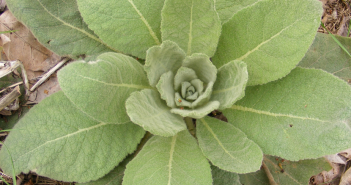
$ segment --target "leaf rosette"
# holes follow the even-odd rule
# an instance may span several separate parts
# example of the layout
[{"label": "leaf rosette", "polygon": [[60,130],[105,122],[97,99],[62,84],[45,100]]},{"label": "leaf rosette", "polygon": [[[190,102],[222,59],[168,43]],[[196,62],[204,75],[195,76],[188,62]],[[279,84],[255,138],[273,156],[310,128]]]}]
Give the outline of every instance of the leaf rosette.
[{"label": "leaf rosette", "polygon": [[150,85],[154,89],[147,89],[137,92],[132,93],[126,102],[127,113],[133,122],[141,126],[146,130],[156,135],[166,136],[174,136],[177,132],[187,129],[183,120],[184,116],[196,119],[202,118],[214,110],[228,108],[238,100],[243,97],[246,84],[248,77],[246,65],[243,61],[231,61],[219,69],[214,66],[207,55],[200,53],[195,53],[190,56],[186,56],[185,52],[175,43],[171,41],[165,41],[159,46],[154,46],[147,50],[146,61],[144,66]]}]

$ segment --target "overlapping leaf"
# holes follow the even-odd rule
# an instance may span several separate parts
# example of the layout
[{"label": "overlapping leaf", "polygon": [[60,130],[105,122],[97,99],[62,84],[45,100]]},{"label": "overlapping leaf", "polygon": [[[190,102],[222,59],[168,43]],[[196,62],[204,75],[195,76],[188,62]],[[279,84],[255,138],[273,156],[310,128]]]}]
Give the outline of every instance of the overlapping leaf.
[{"label": "overlapping leaf", "polygon": [[210,165],[199,149],[196,141],[187,130],[185,130],[172,137],[168,137],[154,136],[146,143],[140,152],[127,166],[123,180],[123,185],[132,185],[139,184],[137,185],[164,184],[173,184],[192,185],[196,184],[203,185],[208,185],[212,184],[211,171]]},{"label": "overlapping leaf", "polygon": [[118,165],[118,166],[103,177],[95,181],[93,181],[85,183],[78,183],[78,185],[121,185],[124,174],[125,169],[127,164],[130,162],[133,157],[133,155],[131,155],[129,156],[119,164]]},{"label": "overlapping leaf", "polygon": [[[317,33],[316,37],[312,45],[309,50],[306,54],[304,58],[300,61],[299,66],[303,67],[312,68],[322,69],[331,73],[347,81],[351,79],[351,62],[350,57],[333,39],[331,35],[321,33]],[[336,36],[335,36],[346,49],[351,53],[351,38]]]},{"label": "overlapping leaf", "polygon": [[213,185],[242,185],[240,182],[238,174],[234,173],[219,169],[218,167],[212,165],[211,168],[212,175],[213,181]]},{"label": "overlapping leaf", "polygon": [[126,102],[126,106],[127,112],[131,120],[135,123],[141,126],[146,130],[152,133],[152,134],[167,137],[175,135],[178,132],[186,129],[187,128],[181,116],[171,113],[170,109],[160,97],[158,92],[154,90],[147,89],[139,92],[132,93],[130,97]]},{"label": "overlapping leaf", "polygon": [[216,100],[220,102],[220,106],[219,109],[222,110],[226,108],[231,107],[234,103],[245,95],[245,89],[248,78],[247,67],[245,63],[241,61],[232,61],[222,66],[218,71],[217,80],[214,85],[213,90],[211,97],[211,100]]},{"label": "overlapping leaf", "polygon": [[217,11],[222,23],[223,24],[227,22],[234,14],[243,9],[254,5],[261,0],[216,0],[215,3],[216,7],[216,11]]},{"label": "overlapping leaf", "polygon": [[75,58],[81,55],[96,55],[104,52],[113,51],[118,51],[99,39],[88,27],[83,21],[77,6],[76,1],[69,1],[59,0],[55,1],[25,0],[7,0],[7,4],[13,14],[27,26],[28,26],[38,40],[46,47],[58,54]]},{"label": "overlapping leaf", "polygon": [[196,134],[198,139],[199,145],[202,150],[204,154],[211,162],[213,164],[221,169],[232,172],[241,173],[247,173],[256,171],[260,168],[263,156],[262,152],[258,145],[246,137],[244,133],[227,122],[223,122],[214,118],[207,117],[200,119],[197,125]]},{"label": "overlapping leaf", "polygon": [[159,45],[161,42],[160,23],[161,25],[161,10],[165,0],[125,0],[116,2],[115,0],[77,0],[80,12],[85,21],[89,26],[103,41],[125,53],[133,55],[141,58],[145,58],[146,52],[147,49],[154,45]]},{"label": "overlapping leaf", "polygon": [[213,0],[166,0],[162,12],[162,25],[161,23],[162,40],[170,40],[176,42],[186,53],[188,55],[195,53],[203,53],[209,56],[213,56],[216,49],[221,30],[221,24],[217,13],[215,10]]},{"label": "overlapping leaf", "polygon": [[315,0],[268,0],[264,1],[260,1],[255,4],[236,13],[227,23],[223,25],[221,37],[219,41],[217,50],[213,60],[214,64],[219,68],[226,63],[233,60],[239,60],[247,62],[249,77],[248,85],[253,85],[262,84],[279,79],[287,75],[298,63],[304,56],[309,47],[312,43],[318,27],[322,9],[321,3]]},{"label": "overlapping leaf", "polygon": [[286,77],[281,80],[260,86],[247,87],[245,97],[230,108],[223,111],[230,123],[244,132],[248,137],[259,145],[265,154],[280,156],[289,160],[298,160],[310,158],[317,158],[327,154],[335,153],[350,147],[351,131],[351,120],[350,116],[351,108],[351,88],[347,83],[332,75],[321,70],[311,69],[296,68]]},{"label": "overlapping leaf", "polygon": [[[66,97],[61,91],[43,100],[42,102],[30,110],[16,125],[6,139],[5,144],[10,152],[12,157],[16,175],[22,172],[26,173],[33,171],[40,175],[59,180],[81,182],[86,182],[91,180],[95,180],[103,176],[113,169],[118,163],[124,159],[126,155],[134,151],[137,145],[145,132],[142,128],[130,122],[125,124],[120,125],[94,121],[85,114],[79,111]],[[0,152],[0,165],[6,174],[10,174],[12,170],[11,160],[7,150],[3,148]]]},{"label": "overlapping leaf", "polygon": [[65,94],[79,109],[95,119],[107,123],[121,124],[129,121],[129,118],[126,112],[125,106],[125,102],[132,92],[147,88],[151,88],[148,84],[147,78],[142,66],[139,62],[132,58],[118,53],[105,53],[99,56],[98,56],[96,61],[88,62],[81,61],[72,63],[61,70],[58,74],[60,85]]}]

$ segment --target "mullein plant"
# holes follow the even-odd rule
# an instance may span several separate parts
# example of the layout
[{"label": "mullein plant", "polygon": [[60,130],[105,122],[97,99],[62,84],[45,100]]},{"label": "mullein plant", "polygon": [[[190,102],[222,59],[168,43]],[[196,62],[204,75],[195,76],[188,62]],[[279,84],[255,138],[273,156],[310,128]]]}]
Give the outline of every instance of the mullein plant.
[{"label": "mullein plant", "polygon": [[[99,179],[96,183],[108,181],[102,177],[122,180],[119,176],[124,173],[123,184],[213,184],[218,170],[233,175],[255,172],[260,169],[264,154],[278,156],[293,161],[318,158],[350,147],[351,88],[347,83],[329,73],[321,70],[296,67],[312,43],[319,25],[322,8],[319,0],[256,0],[241,2],[233,0],[132,0],[116,2],[112,0],[42,1],[20,0],[7,0],[8,6],[15,16],[29,27],[41,43],[60,55],[78,59],[59,71],[58,78],[62,90],[50,96],[31,109],[15,126],[5,141],[7,147],[0,150],[0,166],[7,174],[14,168],[15,174],[32,172],[58,180],[84,183]],[[206,115],[218,109],[227,117],[228,123]],[[117,166],[122,171],[117,174],[113,169]],[[83,60],[78,58],[83,55],[87,57]],[[12,154],[12,162],[7,150]],[[136,57],[145,61],[139,62]]]}]

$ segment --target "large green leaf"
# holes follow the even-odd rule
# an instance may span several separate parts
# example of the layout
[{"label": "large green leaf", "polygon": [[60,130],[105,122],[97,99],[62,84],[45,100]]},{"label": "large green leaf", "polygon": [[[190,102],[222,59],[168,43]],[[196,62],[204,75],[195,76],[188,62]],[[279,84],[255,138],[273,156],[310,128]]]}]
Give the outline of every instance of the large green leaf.
[{"label": "large green leaf", "polygon": [[121,185],[124,174],[125,168],[126,170],[126,165],[132,160],[133,156],[134,155],[131,155],[129,156],[119,164],[118,165],[118,166],[103,177],[95,181],[93,181],[85,183],[76,183],[79,185]]},{"label": "large green leaf", "polygon": [[7,0],[7,4],[12,13],[31,30],[37,39],[46,47],[58,54],[75,58],[80,55],[95,55],[109,51],[117,51],[99,39],[88,27],[83,21],[78,10],[77,3],[73,0],[69,1],[59,0],[53,1],[31,0]]},{"label": "large green leaf", "polygon": [[127,112],[131,120],[135,123],[141,126],[146,130],[150,132],[155,135],[158,135],[166,137],[173,136],[180,131],[184,130],[187,128],[185,123],[183,119],[180,115],[174,114],[170,112],[171,107],[167,107],[166,103],[161,99],[158,92],[154,90],[146,89],[139,92],[133,92],[126,102],[126,106]]},{"label": "large green leaf", "polygon": [[138,155],[128,164],[123,181],[123,185],[136,185],[164,184],[195,185],[208,185],[212,184],[211,171],[210,165],[206,159],[202,154],[195,139],[190,134],[187,130],[185,130],[172,137],[168,137],[154,136],[147,142]]},{"label": "large green leaf", "polygon": [[40,175],[52,178],[57,180],[81,182],[85,182],[98,179],[106,174],[110,171],[130,153],[134,151],[146,131],[132,123],[128,123],[120,125],[94,121],[74,107],[72,103],[65,96],[61,90],[45,99],[29,111],[15,126],[6,139],[5,145],[0,152],[0,165],[6,174],[10,174],[12,169],[10,156],[6,150],[9,149],[13,160],[14,168],[16,174],[22,172],[26,173],[32,171]]},{"label": "large green leaf", "polygon": [[230,108],[223,111],[224,114],[233,125],[243,131],[248,137],[259,145],[265,154],[280,156],[289,160],[298,160],[310,158],[317,158],[327,154],[335,153],[350,147],[351,134],[351,88],[347,83],[332,75],[321,70],[311,69],[296,68],[286,77],[278,81],[272,82],[265,85],[250,87],[246,88],[246,93],[245,97]]},{"label": "large green leaf", "polygon": [[215,3],[216,6],[215,6],[222,23],[223,24],[227,22],[233,15],[241,10],[249,7],[262,0],[216,0]]},{"label": "large green leaf", "polygon": [[320,22],[320,17],[322,13],[322,8],[321,3],[316,0],[268,0],[258,2],[254,5],[244,9],[233,16],[223,27],[216,54],[212,59],[217,68],[232,60],[241,60],[247,63],[249,76],[248,85],[252,85],[263,84],[286,76],[298,63],[304,56],[309,47],[312,43]]},{"label": "large green leaf", "polygon": [[77,107],[79,109],[95,119],[107,123],[121,124],[129,121],[129,117],[126,113],[125,102],[131,93],[135,91],[147,88],[151,88],[148,84],[147,78],[142,65],[134,59],[125,55],[116,53],[104,53],[97,57],[97,61],[86,62],[82,61],[71,63],[58,72],[58,76],[60,85],[65,94]]},{"label": "large green leaf", "polygon": [[[331,167],[327,160],[324,158],[315,159],[311,160],[303,160],[296,162],[289,161],[272,156],[265,156],[263,161],[267,167],[273,178],[275,182],[279,184],[296,185],[306,184],[312,176],[317,174],[323,171],[330,171]],[[255,185],[259,185],[257,182]]]},{"label": "large green leaf", "polygon": [[239,175],[235,173],[234,173],[219,169],[218,167],[212,165],[211,168],[213,183],[213,185],[242,185],[239,180]]},{"label": "large green leaf", "polygon": [[219,109],[225,109],[232,106],[236,101],[242,98],[245,94],[245,89],[248,78],[247,67],[245,63],[241,61],[232,61],[219,68],[218,71],[217,80],[213,87],[213,91],[211,96],[211,100],[215,100],[220,102],[220,106]]},{"label": "large green leaf", "polygon": [[263,158],[263,154],[259,146],[255,143],[246,137],[244,133],[230,124],[211,117],[205,117],[198,120],[196,135],[198,139],[199,145],[203,152],[206,157],[211,161],[213,165],[217,166],[221,169],[232,172],[241,173],[247,173],[256,171],[260,168]]},{"label": "large green leaf", "polygon": [[[350,57],[333,39],[331,35],[321,33],[317,33],[316,37],[312,45],[309,50],[306,54],[304,58],[300,61],[299,66],[304,67],[322,69],[331,73],[347,81],[351,79],[351,62]],[[335,36],[346,49],[351,53],[351,38],[336,36]]]},{"label": "large green leaf", "polygon": [[[268,173],[271,174],[271,180],[278,184],[285,185],[295,185],[308,184],[310,177],[321,172],[323,170],[327,171],[331,168],[329,164],[324,158],[315,159],[311,160],[304,160],[296,162],[289,161],[279,158],[272,156],[264,156],[264,163],[267,167]],[[267,176],[267,171],[261,168],[261,170],[254,173],[246,174],[240,174],[240,183],[247,185],[271,185]]]},{"label": "large green leaf", "polygon": [[142,58],[145,58],[147,49],[154,45],[159,45],[161,36],[160,30],[161,18],[161,10],[165,0],[125,0],[116,2],[115,0],[77,0],[80,12],[84,20],[95,33],[104,41],[113,47],[118,49],[123,52],[129,54]]},{"label": "large green leaf", "polygon": [[220,20],[214,6],[214,0],[166,0],[162,12],[162,22],[161,24],[162,40],[170,40],[176,42],[186,53],[188,55],[195,53],[203,53],[209,56],[213,56],[217,47],[218,40],[221,32],[221,25]]}]

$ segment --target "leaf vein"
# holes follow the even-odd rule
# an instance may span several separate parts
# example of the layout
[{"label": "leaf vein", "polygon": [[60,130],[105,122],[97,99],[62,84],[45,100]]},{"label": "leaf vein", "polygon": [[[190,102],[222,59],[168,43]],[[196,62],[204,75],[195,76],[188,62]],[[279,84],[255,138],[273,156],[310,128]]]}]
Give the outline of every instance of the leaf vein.
[{"label": "leaf vein", "polygon": [[37,0],[37,1],[40,5],[45,11],[46,12],[55,19],[62,23],[64,25],[78,31],[79,32],[83,33],[83,34],[92,39],[102,44],[111,50],[116,52],[121,53],[120,51],[113,48],[108,45],[98,38],[84,30],[76,27],[70,24],[69,24],[53,14],[42,4],[40,0]]},{"label": "leaf vein", "polygon": [[148,29],[151,36],[154,40],[157,45],[160,45],[161,43],[157,37],[151,26],[150,26],[148,22],[143,15],[135,5],[133,1],[132,0],[128,0],[128,2],[132,5],[134,9],[140,17],[140,18],[147,28]]},{"label": "leaf vein", "polygon": [[233,105],[230,109],[232,109],[242,111],[250,112],[258,114],[261,114],[269,116],[278,117],[284,117],[296,119],[309,120],[321,122],[324,122],[331,123],[330,121],[317,119],[318,118],[313,118],[298,116],[287,114],[274,113],[266,111],[259,110],[251,108],[241,106],[237,105]]}]

